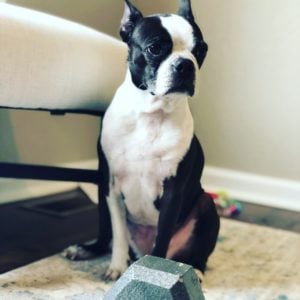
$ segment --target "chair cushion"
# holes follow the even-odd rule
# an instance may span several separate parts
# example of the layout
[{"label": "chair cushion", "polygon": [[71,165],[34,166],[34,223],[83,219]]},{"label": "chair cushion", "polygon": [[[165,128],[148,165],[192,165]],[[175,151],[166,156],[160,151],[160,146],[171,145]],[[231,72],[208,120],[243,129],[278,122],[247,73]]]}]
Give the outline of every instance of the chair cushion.
[{"label": "chair cushion", "polygon": [[80,110],[103,111],[109,103],[116,89],[123,79],[126,67],[126,48],[125,44],[114,38],[82,25],[43,13],[0,2],[0,106],[4,107],[57,110]]}]

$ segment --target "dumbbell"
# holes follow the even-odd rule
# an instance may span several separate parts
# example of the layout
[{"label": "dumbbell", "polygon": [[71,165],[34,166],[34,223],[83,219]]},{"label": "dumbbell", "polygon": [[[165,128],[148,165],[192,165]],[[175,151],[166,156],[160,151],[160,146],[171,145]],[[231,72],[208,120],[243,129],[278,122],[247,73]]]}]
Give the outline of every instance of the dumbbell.
[{"label": "dumbbell", "polygon": [[203,300],[205,299],[202,292],[199,280],[192,266],[170,260],[152,256],[146,255],[130,266],[127,270],[104,296],[104,300],[176,300]]}]

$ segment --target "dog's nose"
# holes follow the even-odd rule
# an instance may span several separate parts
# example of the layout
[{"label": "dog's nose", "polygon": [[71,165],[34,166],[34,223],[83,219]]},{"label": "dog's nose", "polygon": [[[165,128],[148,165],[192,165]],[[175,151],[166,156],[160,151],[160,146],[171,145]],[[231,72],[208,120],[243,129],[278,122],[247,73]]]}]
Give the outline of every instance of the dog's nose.
[{"label": "dog's nose", "polygon": [[180,58],[182,59],[178,59],[173,65],[173,70],[177,73],[182,75],[189,74],[194,71],[194,65],[192,61],[188,59],[186,59]]}]

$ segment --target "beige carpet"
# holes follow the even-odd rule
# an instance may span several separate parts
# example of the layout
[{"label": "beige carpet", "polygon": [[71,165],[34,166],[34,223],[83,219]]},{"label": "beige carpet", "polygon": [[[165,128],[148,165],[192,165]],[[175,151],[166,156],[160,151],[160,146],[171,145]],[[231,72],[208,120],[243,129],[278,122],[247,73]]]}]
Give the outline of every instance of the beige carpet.
[{"label": "beige carpet", "polygon": [[[209,268],[204,279],[203,288],[206,299],[241,299],[252,300],[256,299],[279,300],[300,300],[300,235],[294,233],[248,224],[223,219],[219,243],[216,250],[209,263]],[[70,262],[57,255],[16,270],[0,275],[0,299],[11,300],[57,300],[61,299],[78,300],[100,300],[105,292],[111,286],[102,282],[99,278],[107,266],[109,257],[105,257],[87,262]]]}]

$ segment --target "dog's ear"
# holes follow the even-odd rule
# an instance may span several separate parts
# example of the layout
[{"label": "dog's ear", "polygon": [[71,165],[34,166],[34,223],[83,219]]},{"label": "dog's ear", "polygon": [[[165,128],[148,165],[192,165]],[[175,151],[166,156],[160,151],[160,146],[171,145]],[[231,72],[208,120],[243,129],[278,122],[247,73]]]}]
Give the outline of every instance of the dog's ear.
[{"label": "dog's ear", "polygon": [[192,11],[191,4],[190,0],[179,0],[179,5],[178,14],[186,19],[191,22],[194,22],[194,17]]},{"label": "dog's ear", "polygon": [[135,26],[140,19],[143,18],[142,14],[136,7],[131,4],[129,0],[125,0],[125,7],[123,16],[121,21],[120,34],[121,37],[124,42],[128,43],[130,39]]}]

